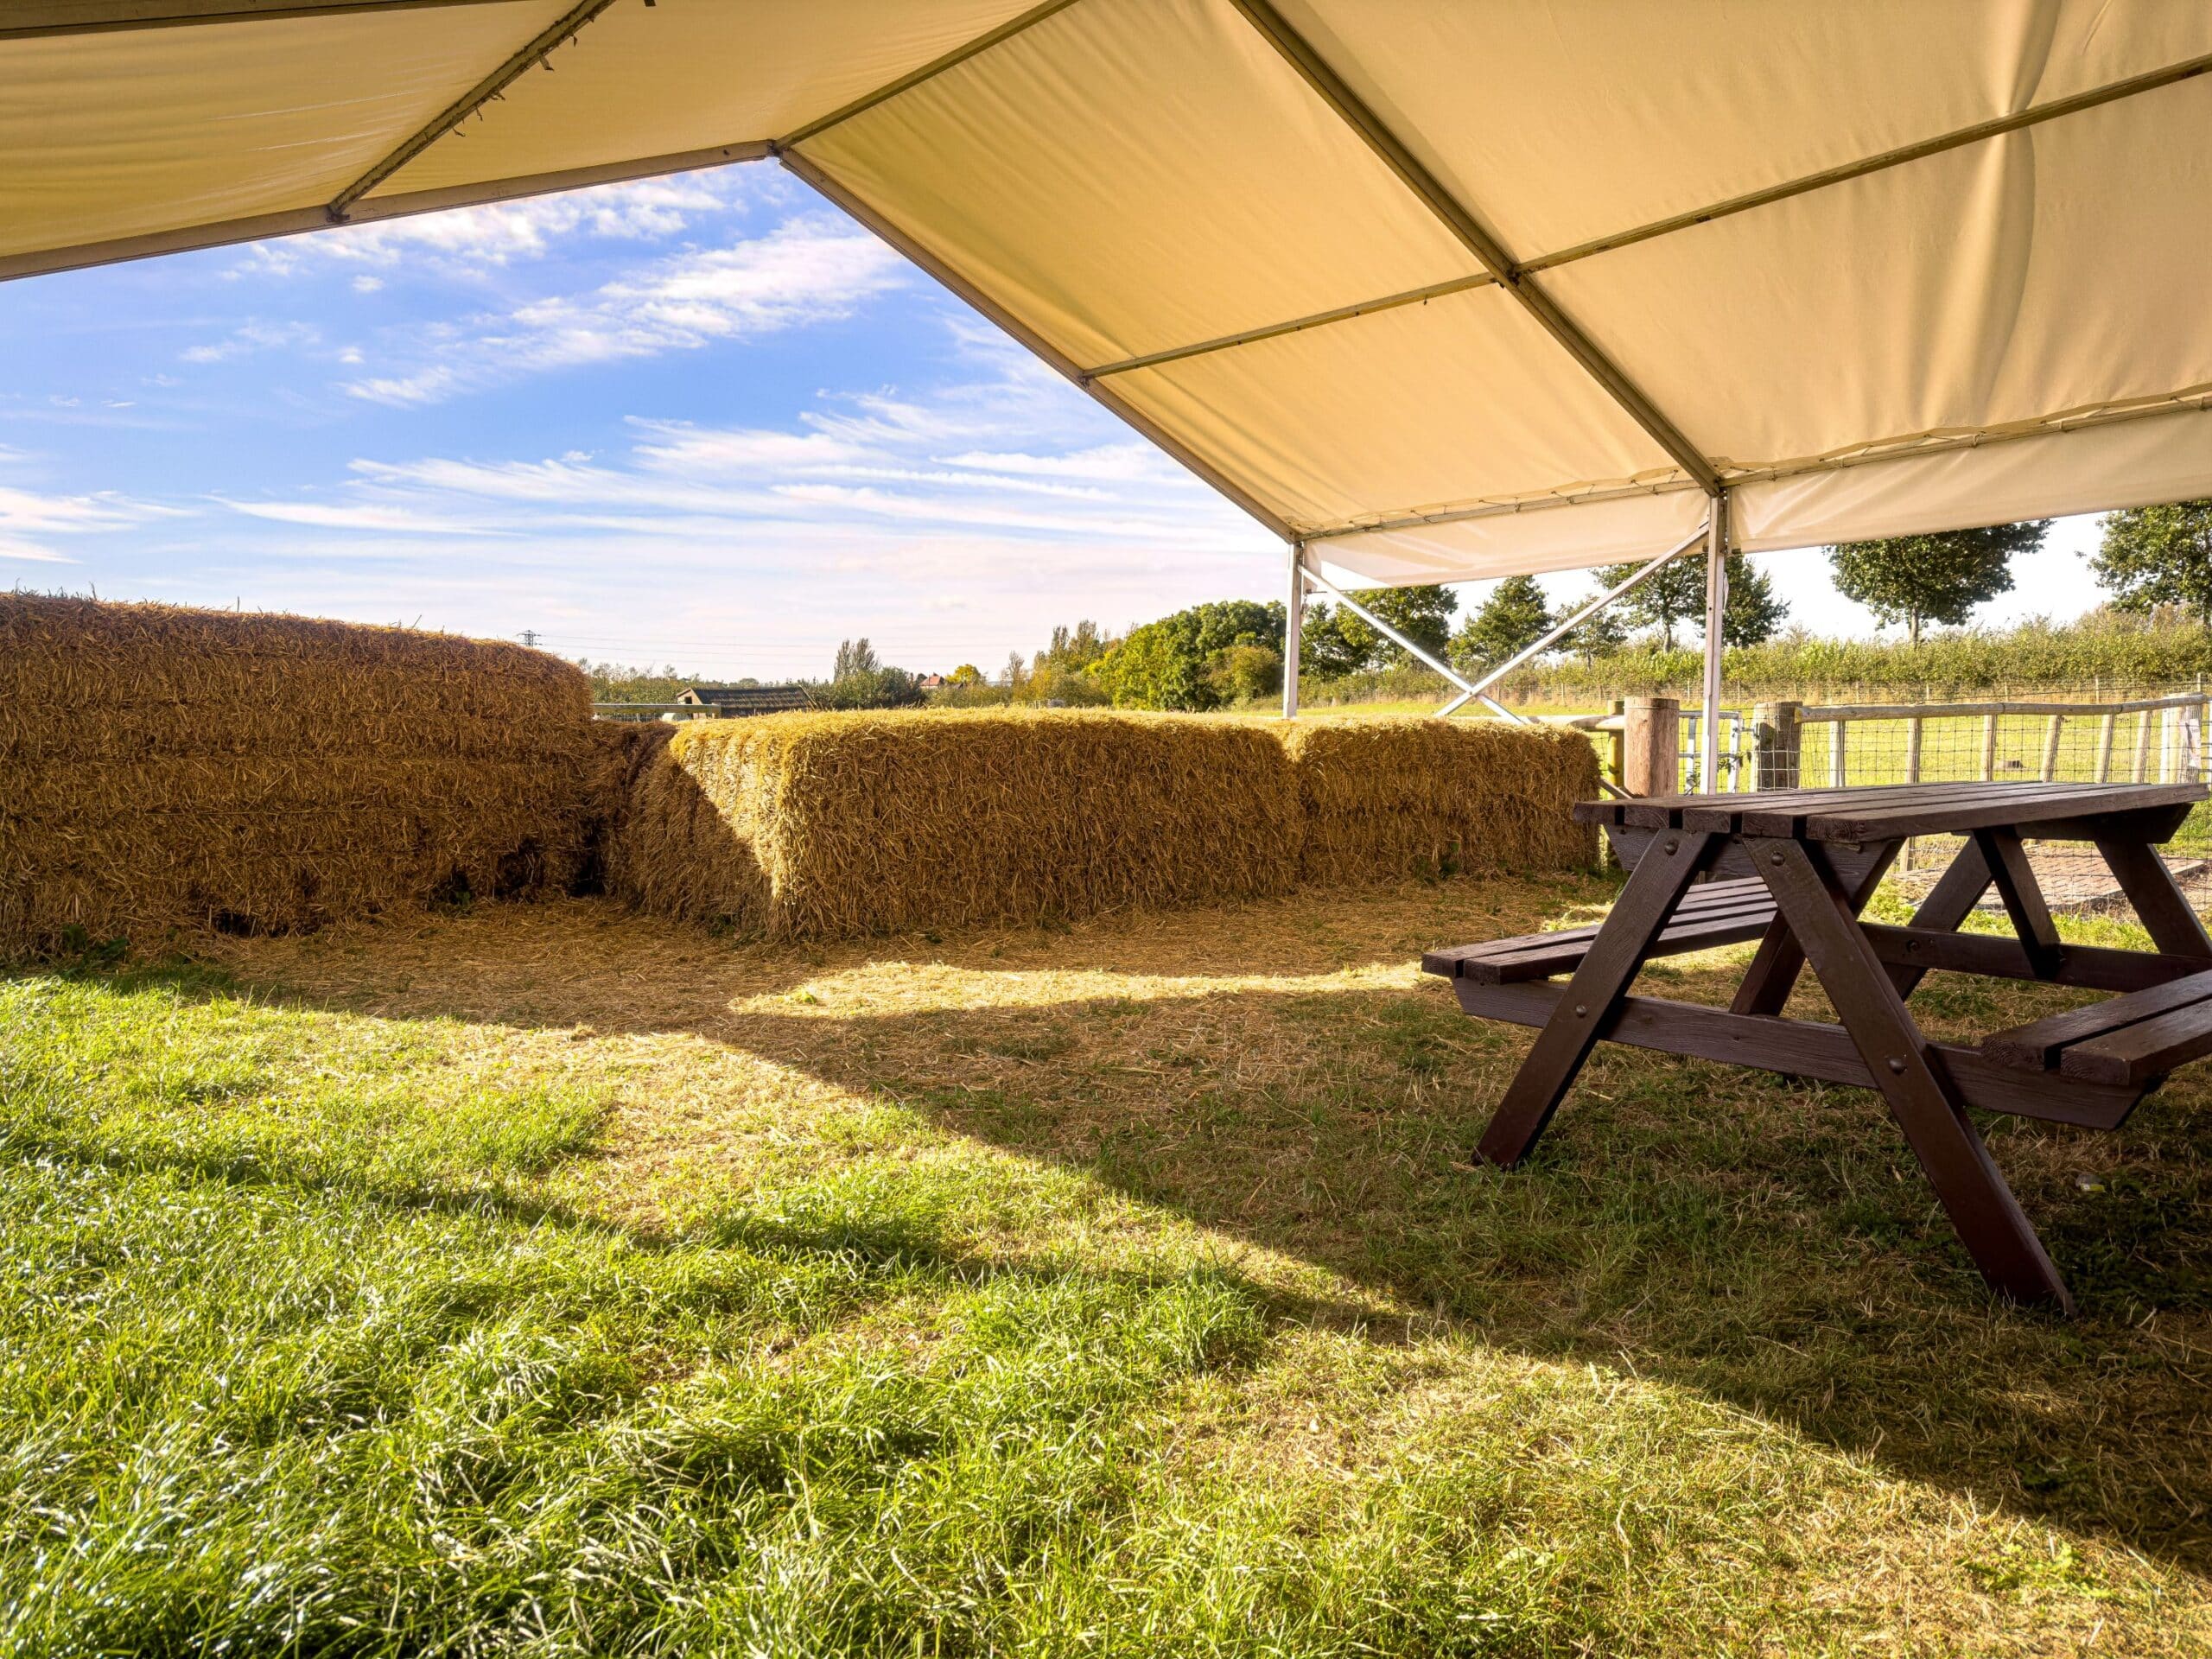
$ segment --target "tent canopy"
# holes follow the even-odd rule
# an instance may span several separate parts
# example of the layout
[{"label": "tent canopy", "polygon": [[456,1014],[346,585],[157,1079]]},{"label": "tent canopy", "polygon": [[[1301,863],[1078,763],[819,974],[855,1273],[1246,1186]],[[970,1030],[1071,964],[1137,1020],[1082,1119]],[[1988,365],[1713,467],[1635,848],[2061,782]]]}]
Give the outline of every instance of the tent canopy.
[{"label": "tent canopy", "polygon": [[2212,6],[2171,0],[1688,1],[1470,6],[1426,0],[11,0],[0,6],[0,276],[19,276],[772,156],[872,226],[1288,541],[1377,582],[1457,580],[1645,556],[1683,540],[1724,489],[1732,543],[1753,550],[2212,495],[2212,351],[2203,254],[2212,151]]}]

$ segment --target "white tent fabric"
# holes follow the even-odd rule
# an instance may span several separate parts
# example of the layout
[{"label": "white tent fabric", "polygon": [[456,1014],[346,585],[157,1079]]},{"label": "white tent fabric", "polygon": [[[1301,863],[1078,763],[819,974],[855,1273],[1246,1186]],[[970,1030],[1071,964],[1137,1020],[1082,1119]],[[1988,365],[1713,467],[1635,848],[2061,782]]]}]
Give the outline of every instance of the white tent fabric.
[{"label": "white tent fabric", "polygon": [[2202,249],[2212,169],[2212,10],[2192,0],[1672,0],[1474,6],[1419,0],[15,0],[0,5],[0,276],[18,276],[738,159],[780,156],[1287,539],[1369,581],[1414,582],[1560,569],[1648,555],[1681,541],[1724,490],[1732,543],[1753,550],[2212,494],[2212,350]]}]

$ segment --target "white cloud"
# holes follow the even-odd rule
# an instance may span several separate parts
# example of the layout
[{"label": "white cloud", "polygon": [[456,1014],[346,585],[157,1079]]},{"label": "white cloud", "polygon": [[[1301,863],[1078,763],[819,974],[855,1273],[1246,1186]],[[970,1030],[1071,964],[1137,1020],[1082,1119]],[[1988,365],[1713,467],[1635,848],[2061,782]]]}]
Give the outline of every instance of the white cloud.
[{"label": "white cloud", "polygon": [[380,291],[385,286],[384,279],[375,276],[364,274],[354,276],[350,284],[353,293],[369,295]]},{"label": "white cloud", "polygon": [[[409,274],[453,276],[543,258],[578,238],[638,241],[663,240],[681,233],[702,219],[744,209],[750,197],[768,194],[742,181],[739,168],[661,180],[639,181],[332,229],[309,237],[256,245],[237,274],[287,276],[334,266],[366,266],[388,272],[404,266]],[[368,274],[353,281],[358,291],[374,291],[361,285],[380,280]]]},{"label": "white cloud", "polygon": [[264,322],[257,319],[238,327],[220,341],[192,346],[180,354],[181,361],[199,365],[213,364],[263,351],[312,346],[321,342],[321,328],[307,321]]},{"label": "white cloud", "polygon": [[840,219],[810,214],[788,220],[767,234],[714,250],[692,250],[663,257],[584,294],[533,299],[507,311],[426,331],[415,346],[416,365],[348,383],[346,390],[363,399],[401,406],[429,404],[522,374],[658,354],[846,317],[864,302],[899,285],[905,268],[898,256],[875,238]]},{"label": "white cloud", "polygon": [[[43,563],[72,563],[78,562],[48,546],[45,537],[97,535],[135,529],[158,519],[186,516],[181,510],[128,499],[110,493],[69,496],[44,494],[21,488],[0,485],[0,558]],[[15,452],[8,452],[4,459],[20,459]]]},{"label": "white cloud", "polygon": [[325,528],[423,535],[503,535],[508,532],[493,524],[426,513],[404,507],[363,502],[343,504],[310,503],[256,503],[231,500],[223,504],[239,512],[265,520]]}]

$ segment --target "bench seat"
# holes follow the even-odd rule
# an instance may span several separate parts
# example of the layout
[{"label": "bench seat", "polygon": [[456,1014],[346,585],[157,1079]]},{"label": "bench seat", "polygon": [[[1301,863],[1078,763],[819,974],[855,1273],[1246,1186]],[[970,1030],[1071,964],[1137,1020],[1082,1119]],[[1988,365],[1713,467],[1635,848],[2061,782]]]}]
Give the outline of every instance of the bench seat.
[{"label": "bench seat", "polygon": [[[1443,949],[1426,954],[1421,966],[1428,973],[1486,984],[1514,983],[1549,978],[1577,969],[1599,934],[1598,925]],[[1688,891],[1650,954],[1657,956],[1681,954],[1759,938],[1775,917],[1776,906],[1763,880],[1755,877],[1703,884]]]},{"label": "bench seat", "polygon": [[2180,1065],[2212,1054],[2212,971],[2196,973],[1995,1033],[1980,1045],[1982,1053],[1994,1062],[2026,1071],[2057,1072],[2086,1082],[2133,1085],[2157,1080]]}]

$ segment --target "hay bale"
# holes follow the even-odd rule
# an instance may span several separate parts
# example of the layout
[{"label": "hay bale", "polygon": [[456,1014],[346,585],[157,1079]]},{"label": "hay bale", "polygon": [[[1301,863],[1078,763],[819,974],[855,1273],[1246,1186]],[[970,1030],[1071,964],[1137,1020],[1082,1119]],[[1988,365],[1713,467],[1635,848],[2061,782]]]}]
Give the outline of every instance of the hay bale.
[{"label": "hay bale", "polygon": [[455,895],[522,896],[569,887],[588,856],[583,780],[594,753],[588,681],[574,668],[521,646],[282,616],[226,613],[19,594],[0,594],[0,953],[48,950],[76,927],[97,941],[122,935],[147,948],[176,928],[283,932]]},{"label": "hay bale", "polygon": [[658,913],[729,925],[743,933],[783,938],[853,937],[888,931],[1071,918],[1125,907],[1162,907],[1286,892],[1295,881],[1300,823],[1296,789],[1281,745],[1257,727],[1092,711],[934,711],[779,715],[741,721],[688,723],[645,769],[608,861],[611,889]]},{"label": "hay bale", "polygon": [[1595,830],[1571,820],[1571,805],[1599,793],[1599,766],[1594,747],[1582,733],[1424,718],[1303,722],[1280,728],[1297,779],[1305,824],[1300,879],[1313,885],[1334,885],[1420,874],[1525,873],[1590,868],[1597,859]]}]

